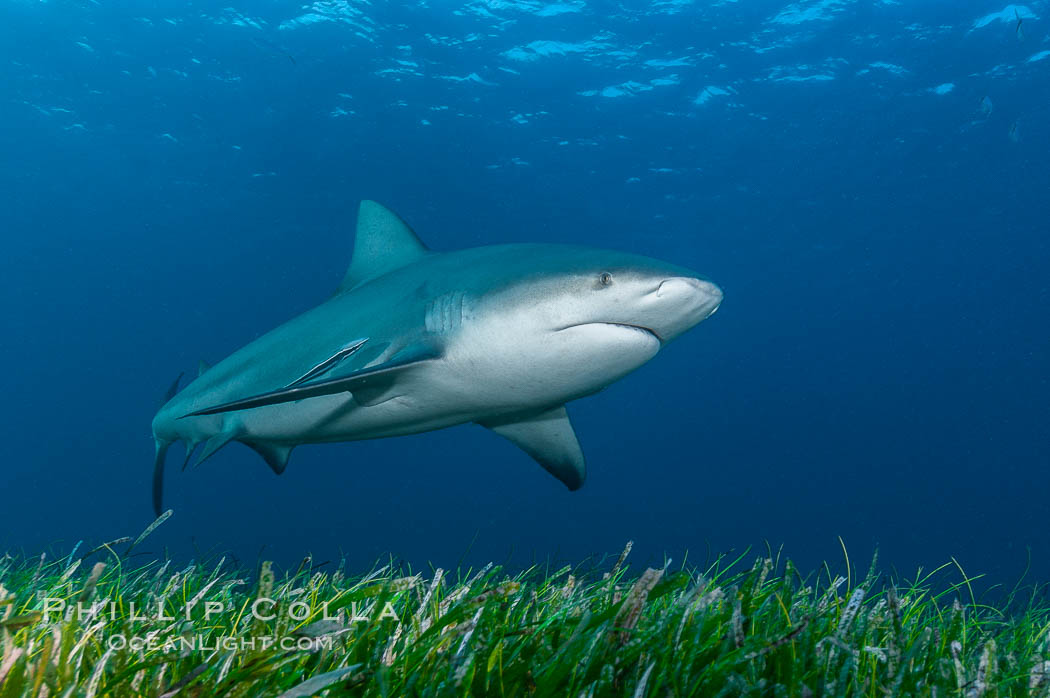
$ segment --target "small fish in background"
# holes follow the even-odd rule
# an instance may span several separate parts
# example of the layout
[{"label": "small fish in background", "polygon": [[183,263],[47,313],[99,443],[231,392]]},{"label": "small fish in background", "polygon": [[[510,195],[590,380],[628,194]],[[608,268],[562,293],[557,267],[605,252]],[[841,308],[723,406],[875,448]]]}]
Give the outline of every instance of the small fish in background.
[{"label": "small fish in background", "polygon": [[281,55],[287,58],[293,65],[297,65],[295,58],[286,49],[272,41],[259,37],[250,37],[251,42],[264,51],[273,55]]},{"label": "small fish in background", "polygon": [[1022,28],[1023,20],[1019,13],[1018,9],[1015,6],[1014,11],[1015,17],[1017,20],[1016,28],[1015,29],[1015,33],[1019,41],[1023,42],[1025,40],[1025,36],[1024,32]]},{"label": "small fish in background", "polygon": [[990,117],[994,109],[994,107],[991,99],[986,94],[980,101],[978,105],[978,111],[980,115],[985,118]]},{"label": "small fish in background", "polygon": [[1020,136],[1018,123],[1019,122],[1015,121],[1010,124],[1008,131],[1008,137],[1011,142],[1016,143],[1020,143]]}]

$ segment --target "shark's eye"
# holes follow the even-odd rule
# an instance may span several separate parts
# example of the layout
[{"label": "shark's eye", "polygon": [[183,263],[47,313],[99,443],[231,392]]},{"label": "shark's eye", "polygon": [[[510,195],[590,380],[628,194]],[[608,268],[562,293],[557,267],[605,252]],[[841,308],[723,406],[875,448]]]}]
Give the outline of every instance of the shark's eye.
[{"label": "shark's eye", "polygon": [[608,286],[612,284],[613,280],[612,275],[607,272],[602,272],[599,276],[599,281],[602,286]]}]

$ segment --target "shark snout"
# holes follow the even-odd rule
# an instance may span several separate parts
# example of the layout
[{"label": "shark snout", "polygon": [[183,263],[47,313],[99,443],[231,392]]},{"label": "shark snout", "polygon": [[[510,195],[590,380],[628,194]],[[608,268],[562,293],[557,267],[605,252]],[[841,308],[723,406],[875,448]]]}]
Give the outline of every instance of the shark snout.
[{"label": "shark snout", "polygon": [[714,314],[722,302],[723,292],[717,285],[704,279],[684,276],[663,279],[654,293],[660,318],[657,334],[665,340],[670,340]]},{"label": "shark snout", "polygon": [[707,311],[705,317],[711,315],[717,310],[723,299],[723,292],[717,285],[704,279],[688,277],[675,277],[662,281],[656,292],[657,298],[683,298],[691,300]]}]

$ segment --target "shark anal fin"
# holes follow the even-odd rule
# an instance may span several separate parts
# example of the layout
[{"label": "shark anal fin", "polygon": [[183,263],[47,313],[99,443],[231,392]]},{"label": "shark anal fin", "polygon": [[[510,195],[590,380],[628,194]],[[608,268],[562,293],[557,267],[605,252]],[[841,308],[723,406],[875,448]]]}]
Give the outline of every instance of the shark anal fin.
[{"label": "shark anal fin", "polygon": [[281,475],[284,471],[287,465],[293,446],[269,442],[260,442],[242,441],[248,446],[261,456],[276,475]]},{"label": "shark anal fin", "polygon": [[163,502],[164,467],[166,454],[172,442],[155,439],[155,458],[152,483],[152,501],[155,514],[159,516],[162,510]]},{"label": "shark anal fin", "polygon": [[417,365],[441,357],[441,351],[427,344],[417,344],[405,347],[384,363],[355,371],[343,376],[320,381],[304,383],[195,411],[183,416],[188,417],[208,415],[278,404],[315,397],[355,391],[374,392],[377,386],[391,386],[406,371]]},{"label": "shark anal fin", "polygon": [[348,290],[403,266],[413,263],[430,253],[409,226],[390,210],[374,201],[365,200],[360,203],[352,259],[348,270],[336,293]]},{"label": "shark anal fin", "polygon": [[181,469],[184,472],[189,465],[196,449],[200,442],[192,441],[187,441],[185,445],[185,451],[183,463]]},{"label": "shark anal fin", "polygon": [[531,456],[545,469],[567,486],[571,492],[581,488],[586,476],[585,462],[583,453],[563,405],[543,412],[499,420],[483,422],[481,424],[512,442]]}]

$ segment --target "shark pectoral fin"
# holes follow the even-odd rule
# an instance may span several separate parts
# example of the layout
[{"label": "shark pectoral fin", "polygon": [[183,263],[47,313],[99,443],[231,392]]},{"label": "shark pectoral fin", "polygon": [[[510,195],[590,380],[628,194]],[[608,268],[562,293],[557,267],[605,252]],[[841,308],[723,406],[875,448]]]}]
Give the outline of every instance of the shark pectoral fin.
[{"label": "shark pectoral fin", "polygon": [[155,438],[155,458],[152,483],[152,501],[155,514],[159,516],[162,510],[163,498],[164,466],[167,452],[172,442],[158,439]]},{"label": "shark pectoral fin", "polygon": [[281,475],[284,471],[287,465],[293,446],[275,443],[243,441],[244,444],[248,446],[261,456],[276,475]]},{"label": "shark pectoral fin", "polygon": [[377,388],[388,389],[407,371],[418,365],[441,357],[441,350],[425,342],[408,346],[400,350],[389,360],[381,364],[358,370],[343,376],[320,381],[304,383],[203,409],[183,416],[188,417],[208,415],[271,405],[345,392],[374,393]]},{"label": "shark pectoral fin", "polygon": [[564,406],[523,417],[480,423],[512,442],[527,453],[573,492],[583,486],[586,475],[585,461],[583,454]]}]

